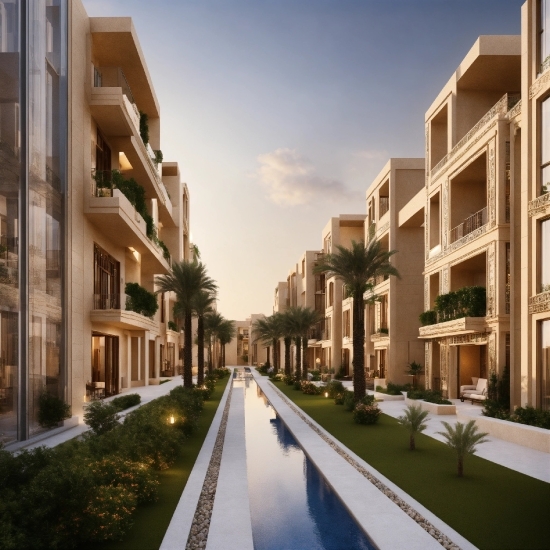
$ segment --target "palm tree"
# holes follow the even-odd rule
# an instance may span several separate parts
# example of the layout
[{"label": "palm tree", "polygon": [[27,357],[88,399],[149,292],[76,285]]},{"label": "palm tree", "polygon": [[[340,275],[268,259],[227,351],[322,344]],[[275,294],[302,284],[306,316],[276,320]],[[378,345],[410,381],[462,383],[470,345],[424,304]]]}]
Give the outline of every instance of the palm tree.
[{"label": "palm tree", "polygon": [[205,321],[205,337],[208,342],[208,355],[209,353],[208,361],[209,373],[212,374],[213,364],[213,350],[212,352],[213,339],[217,339],[218,332],[224,320],[223,316],[216,311],[212,311],[205,315],[204,323]]},{"label": "palm tree", "polygon": [[[295,337],[296,353],[296,379],[307,379],[308,362],[307,359],[307,338],[309,330],[320,321],[320,314],[315,310],[308,307],[299,306],[290,308],[287,312],[288,320],[288,326],[291,330],[291,334]],[[304,343],[303,366],[303,373],[302,370],[302,342]]]},{"label": "palm tree", "polygon": [[282,316],[279,312],[272,315],[265,318],[265,316],[254,321],[253,326],[253,330],[256,340],[258,339],[269,345],[273,345],[273,364],[275,375],[278,371],[279,367],[279,362],[278,343],[280,338],[284,335],[283,328]]},{"label": "palm tree", "polygon": [[194,297],[193,304],[193,309],[197,319],[197,360],[198,364],[197,385],[202,386],[204,382],[204,350],[205,330],[204,323],[206,314],[212,311],[212,306],[215,302],[216,298],[213,293],[205,291],[201,291]]},{"label": "palm tree", "polygon": [[157,292],[174,292],[179,303],[178,308],[184,318],[184,338],[183,383],[185,387],[192,387],[192,321],[194,302],[198,293],[204,291],[212,293],[216,291],[217,287],[214,281],[207,275],[206,268],[201,262],[190,262],[185,261],[175,262],[172,266],[172,270],[169,274],[156,277],[155,282],[158,288]]},{"label": "palm tree", "polygon": [[463,477],[464,460],[467,455],[476,453],[476,444],[484,443],[489,441],[486,437],[489,433],[479,432],[474,420],[470,420],[466,425],[458,422],[454,428],[448,423],[444,421],[441,422],[445,427],[445,432],[436,432],[445,438],[445,444],[457,453],[458,464],[457,462],[458,477]]},{"label": "palm tree", "polygon": [[218,339],[221,345],[221,353],[222,367],[226,368],[225,367],[225,346],[230,343],[235,336],[236,332],[235,325],[234,321],[224,320],[221,325],[218,331]]},{"label": "palm tree", "polygon": [[422,432],[426,429],[427,425],[424,421],[428,415],[428,411],[422,411],[421,405],[408,405],[404,412],[404,415],[397,418],[400,425],[401,425],[409,431],[409,444],[410,450],[415,450],[415,435]]},{"label": "palm tree", "polygon": [[357,402],[366,395],[366,384],[364,364],[364,293],[373,290],[376,277],[384,275],[393,275],[399,277],[398,271],[390,262],[390,257],[397,251],[385,251],[378,240],[371,238],[365,246],[362,242],[352,241],[350,249],[337,245],[338,252],[325,254],[314,268],[314,273],[326,273],[328,278],[334,276],[345,284],[347,295],[353,297],[353,372],[354,398]]}]

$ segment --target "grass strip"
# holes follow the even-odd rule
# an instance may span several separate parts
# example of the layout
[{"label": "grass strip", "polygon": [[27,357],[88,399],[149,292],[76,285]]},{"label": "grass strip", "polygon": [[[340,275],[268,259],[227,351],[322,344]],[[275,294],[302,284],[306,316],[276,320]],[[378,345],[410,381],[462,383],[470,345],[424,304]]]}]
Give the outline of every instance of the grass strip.
[{"label": "grass strip", "polygon": [[354,424],[351,413],[334,404],[333,400],[318,396],[306,395],[278,381],[276,386],[298,406],[337,439],[480,549],[526,549],[530,550],[547,548],[550,540],[550,522],[548,518],[548,503],[550,499],[550,484],[546,483],[474,455],[466,457],[464,478],[457,478],[456,454],[442,443],[422,433],[416,437],[417,451],[408,450],[408,434],[393,417],[382,414],[377,425],[369,426]]},{"label": "grass strip", "polygon": [[159,473],[159,479],[158,498],[157,502],[138,507],[134,515],[134,525],[122,542],[109,542],[99,546],[103,550],[155,550],[159,548],[173,515],[207,434],[209,430],[223,394],[230,377],[218,381],[210,399],[204,403],[204,407],[199,422],[199,428],[190,438],[186,440],[177,459],[170,468]]}]

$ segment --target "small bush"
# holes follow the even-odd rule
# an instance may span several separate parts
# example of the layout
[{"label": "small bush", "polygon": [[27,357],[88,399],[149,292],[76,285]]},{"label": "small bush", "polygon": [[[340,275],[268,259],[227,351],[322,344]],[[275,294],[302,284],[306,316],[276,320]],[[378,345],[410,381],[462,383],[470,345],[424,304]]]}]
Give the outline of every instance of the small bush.
[{"label": "small bush", "polygon": [[354,410],[355,406],[355,404],[354,393],[348,390],[346,390],[343,394],[343,403],[344,409],[350,412]]},{"label": "small bush", "polygon": [[294,390],[301,390],[301,381],[299,380],[295,380],[293,384],[293,386]]},{"label": "small bush", "polygon": [[153,318],[159,306],[158,305],[157,299],[155,294],[148,291],[137,283],[126,283],[125,288],[125,292],[127,296],[126,303],[126,310],[133,311],[149,318]]},{"label": "small bush", "polygon": [[70,406],[58,397],[44,391],[39,395],[38,404],[39,408],[38,413],[38,421],[41,426],[47,428],[54,428],[63,420],[71,417],[71,413]]},{"label": "small bush", "polygon": [[141,404],[141,396],[138,394],[128,394],[117,397],[110,401],[111,404],[115,406],[120,410],[124,410],[135,406]]},{"label": "small bush", "polygon": [[282,380],[284,384],[289,386],[294,384],[295,381],[294,376],[290,375],[284,375]]},{"label": "small bush", "polygon": [[345,391],[340,393],[335,394],[334,399],[335,404],[338,405],[344,405],[344,401]]},{"label": "small bush", "polygon": [[119,417],[118,413],[120,409],[115,404],[100,401],[96,401],[89,404],[84,415],[84,421],[92,430],[95,434],[100,435],[113,429],[119,425]]},{"label": "small bush", "polygon": [[216,377],[218,379],[222,379],[230,375],[231,371],[227,368],[217,368],[213,370],[212,375]]},{"label": "small bush", "polygon": [[401,385],[388,382],[387,385],[386,393],[389,395],[401,395],[402,390],[403,391],[407,391],[411,389],[411,385],[409,384]]},{"label": "small bush", "polygon": [[423,400],[431,403],[438,404],[452,404],[452,402],[448,400],[443,398],[440,390],[423,390],[420,389],[416,390],[409,390],[407,394],[408,398],[416,400]]},{"label": "small bush", "polygon": [[322,389],[311,382],[306,381],[302,381],[301,384],[301,389],[304,394],[311,395],[320,395],[322,391]]},{"label": "small bush", "polygon": [[344,386],[343,386],[342,382],[341,382],[337,380],[331,380],[325,387],[325,391],[327,391],[329,395],[330,398],[335,398],[337,394],[342,394],[345,390]]},{"label": "small bush", "polygon": [[353,418],[356,423],[361,424],[370,425],[375,424],[378,420],[381,412],[376,404],[370,405],[366,405],[362,403],[358,403],[353,411]]},{"label": "small bush", "polygon": [[436,311],[432,310],[428,310],[428,311],[423,312],[419,315],[419,319],[422,326],[426,326],[436,324],[437,322],[437,315]]},{"label": "small bush", "polygon": [[269,370],[270,366],[269,364],[265,364],[258,367],[257,366],[257,371],[261,373],[259,374],[266,375],[267,375]]},{"label": "small bush", "polygon": [[316,370],[312,370],[314,371],[310,371],[311,377],[311,381],[319,381],[321,380],[321,376],[320,371]]}]

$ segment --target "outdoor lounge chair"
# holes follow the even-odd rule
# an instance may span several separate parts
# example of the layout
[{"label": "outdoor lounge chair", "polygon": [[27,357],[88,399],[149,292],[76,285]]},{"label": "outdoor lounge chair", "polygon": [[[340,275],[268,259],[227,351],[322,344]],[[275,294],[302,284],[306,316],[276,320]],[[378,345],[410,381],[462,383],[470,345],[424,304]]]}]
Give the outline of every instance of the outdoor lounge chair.
[{"label": "outdoor lounge chair", "polygon": [[460,387],[460,399],[463,403],[466,399],[471,400],[472,404],[476,401],[479,402],[486,400],[487,396],[487,379],[479,378],[475,385],[464,385]]}]

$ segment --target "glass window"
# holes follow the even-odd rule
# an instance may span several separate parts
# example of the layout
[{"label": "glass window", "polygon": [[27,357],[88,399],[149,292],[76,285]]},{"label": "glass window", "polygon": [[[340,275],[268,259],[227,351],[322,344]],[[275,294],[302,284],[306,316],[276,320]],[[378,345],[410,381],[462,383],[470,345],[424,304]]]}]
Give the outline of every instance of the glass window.
[{"label": "glass window", "polygon": [[541,321],[541,348],[540,352],[541,360],[541,405],[544,410],[550,410],[550,320]]},{"label": "glass window", "polygon": [[548,220],[544,220],[541,224],[541,248],[540,252],[541,272],[541,292],[550,291],[550,219]]},{"label": "glass window", "polygon": [[542,66],[550,55],[550,0],[541,0],[540,5],[540,62]]}]

